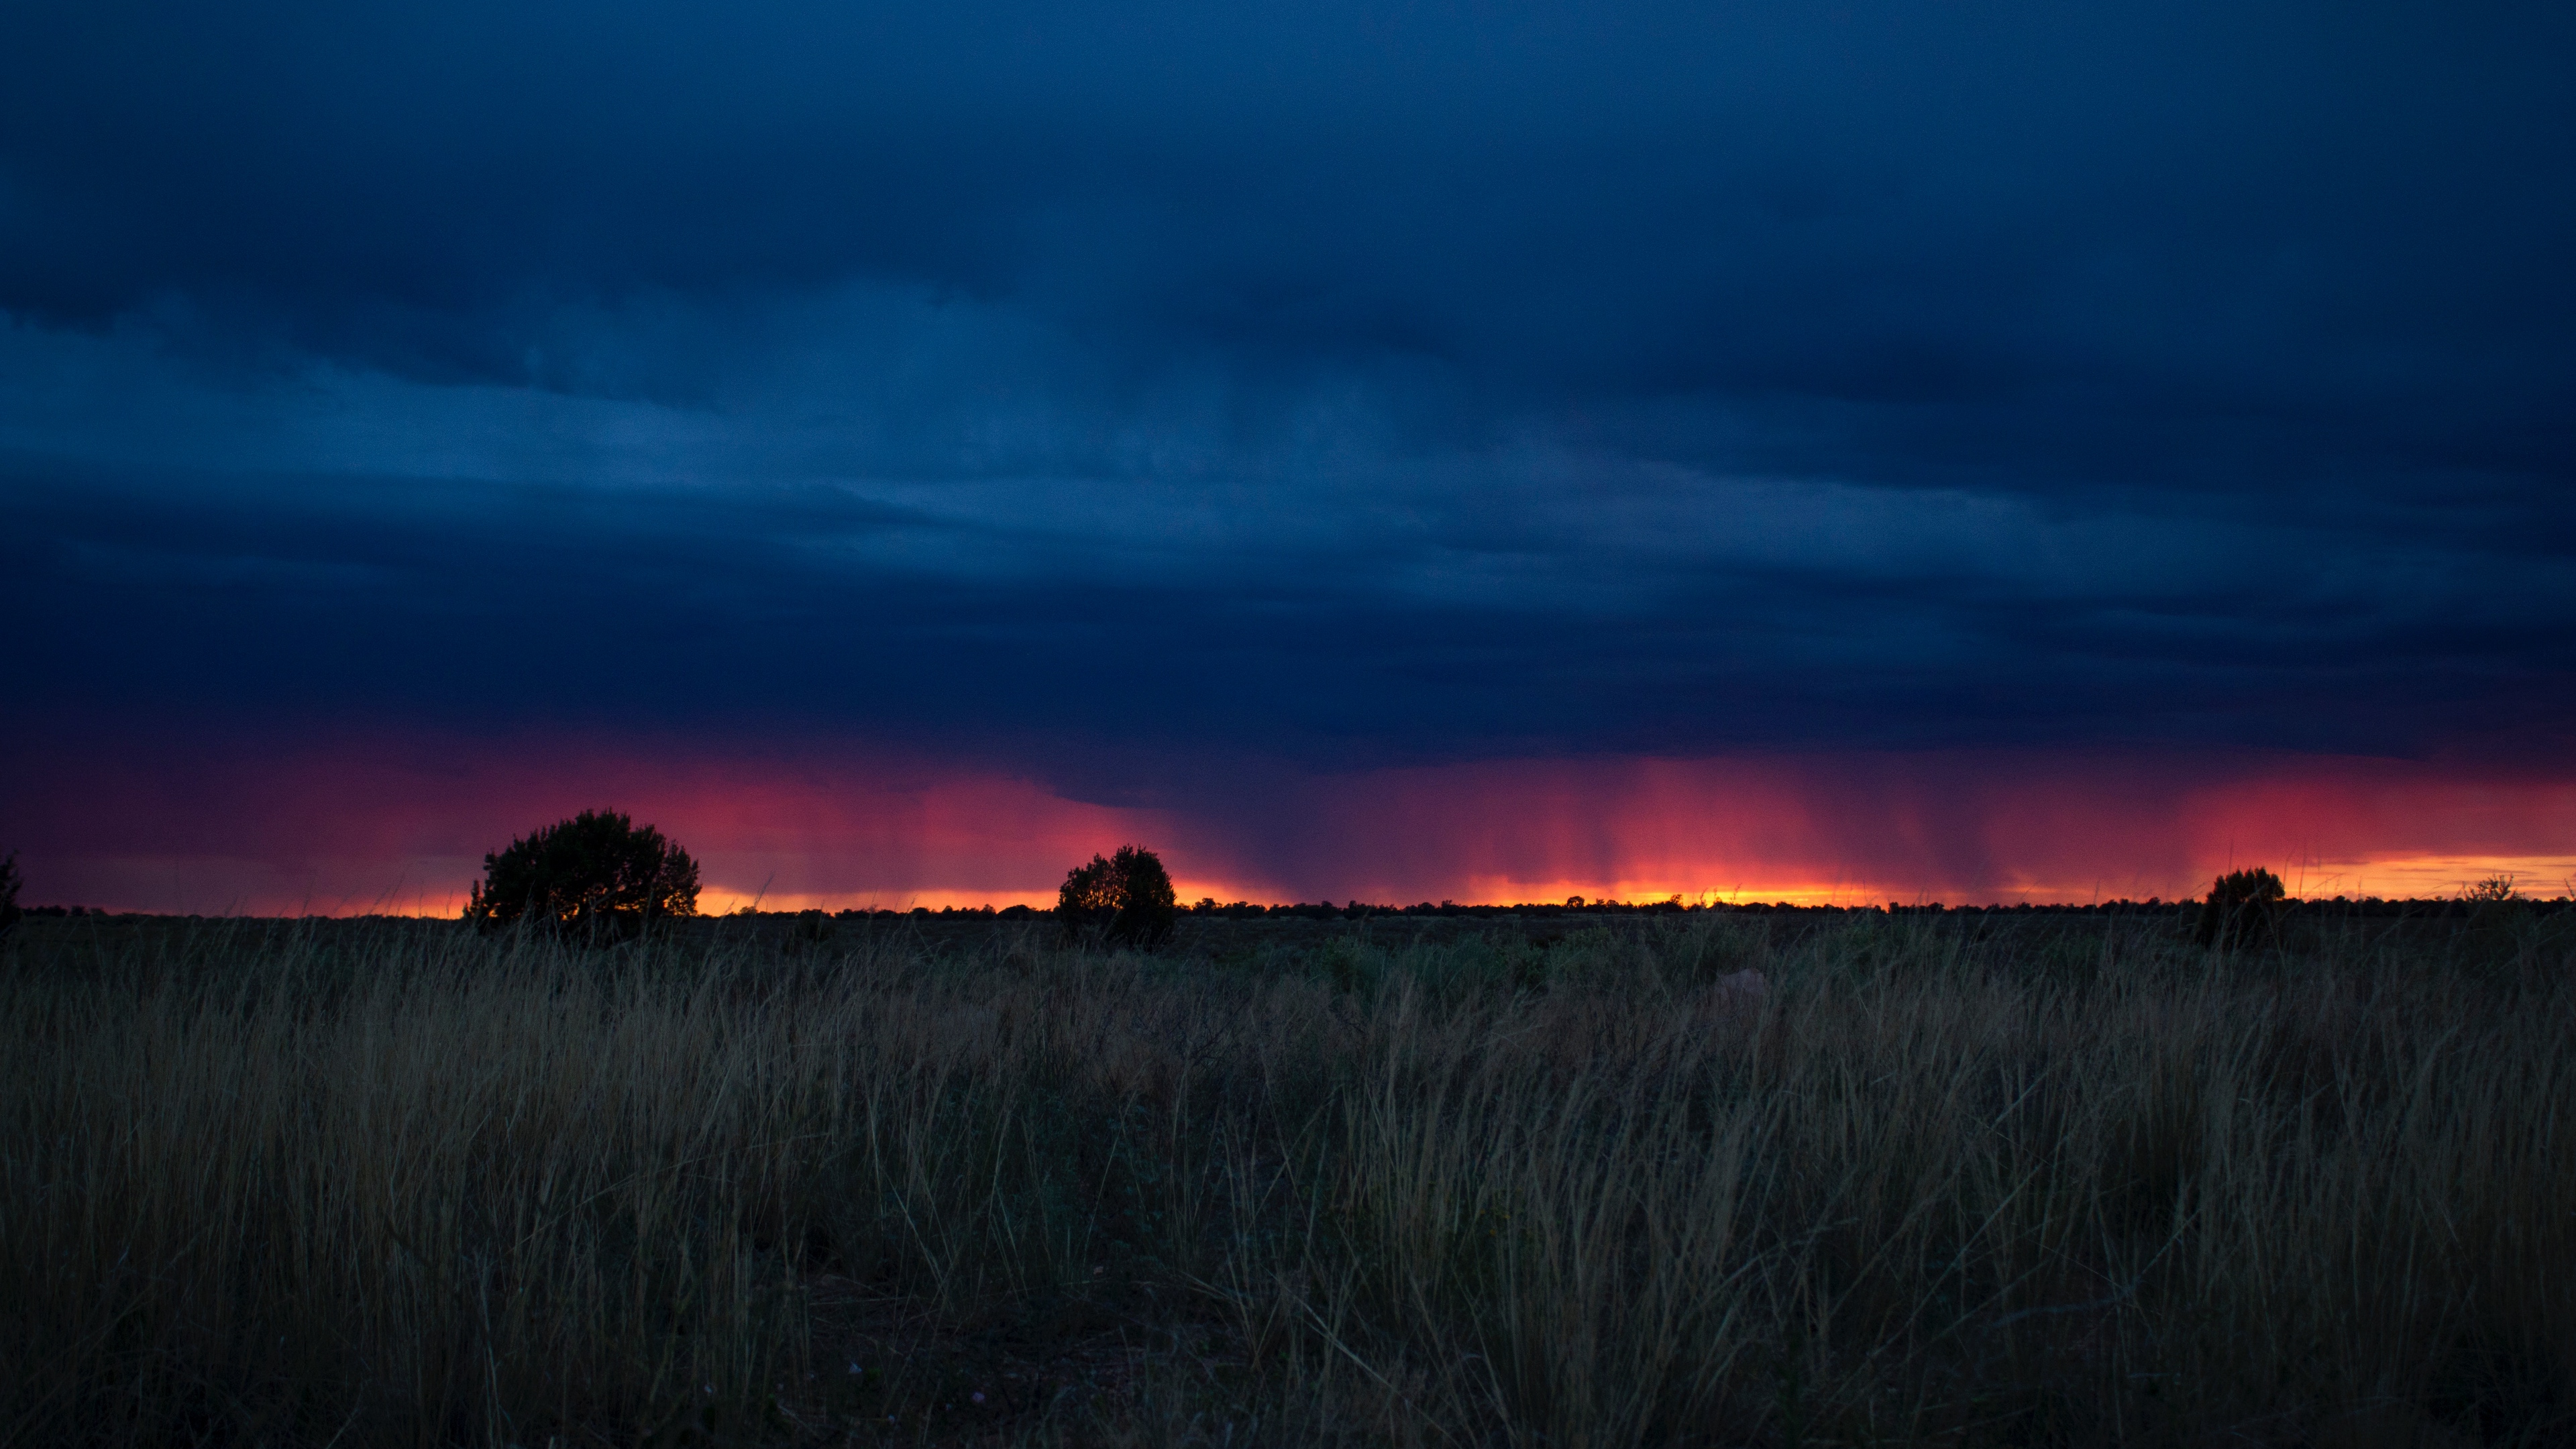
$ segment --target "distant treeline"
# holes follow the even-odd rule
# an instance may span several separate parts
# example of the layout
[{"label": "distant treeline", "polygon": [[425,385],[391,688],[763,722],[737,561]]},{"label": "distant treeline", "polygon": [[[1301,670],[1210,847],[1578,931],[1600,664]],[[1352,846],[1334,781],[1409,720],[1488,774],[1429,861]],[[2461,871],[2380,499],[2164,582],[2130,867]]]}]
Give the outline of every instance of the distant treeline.
[{"label": "distant treeline", "polygon": [[[1208,899],[1178,908],[1181,915],[1233,919],[1355,920],[1379,917],[1544,918],[1659,916],[1708,913],[1750,915],[1842,915],[1873,912],[1901,915],[1984,914],[2089,916],[2186,914],[2200,911],[2200,901],[2148,899],[2079,904],[1949,905],[1941,902],[1803,906],[1786,902],[1714,902],[1702,904],[1668,900],[1636,903],[1613,901],[1465,905],[1449,902],[1397,905],[1354,901],[1285,904],[1221,903]],[[2292,916],[2467,917],[2493,903],[2453,899],[2389,899],[2336,897],[2287,902]],[[821,916],[829,913],[840,919],[962,918],[1037,919],[1050,913],[1028,905],[985,907],[760,914]],[[2576,906],[2567,899],[2533,900],[2516,898],[2511,904],[2547,915]]]},{"label": "distant treeline", "polygon": [[[1863,915],[1874,912],[1889,915],[2189,915],[2201,909],[2198,900],[2140,900],[2104,900],[2085,905],[1948,905],[1934,900],[1917,905],[1792,905],[1784,900],[1692,904],[1668,901],[1587,900],[1580,905],[1527,901],[1519,905],[1457,905],[1447,900],[1409,905],[1372,905],[1362,900],[1265,905],[1240,900],[1182,905],[1179,914],[1226,920],[1368,920],[1430,916],[1476,920],[1544,920],[1631,915]],[[1047,920],[1055,914],[1032,905],[945,905],[937,910],[918,904],[909,910],[733,910],[731,920]],[[2495,904],[2476,900],[2383,900],[2370,894],[2357,900],[2337,894],[2334,900],[2294,900],[2286,905],[2292,918],[2467,918]],[[94,910],[83,905],[27,905],[30,918],[90,918],[97,920],[155,920],[166,916],[153,910]],[[2521,900],[2508,903],[2540,916],[2576,909],[2572,900]]]},{"label": "distant treeline", "polygon": [[[1949,905],[1941,902],[1803,906],[1785,902],[1717,902],[1702,904],[1673,901],[1491,904],[1423,903],[1404,905],[1328,901],[1290,904],[1222,903],[1209,899],[1177,908],[1182,917],[1326,921],[1426,917],[1488,919],[1608,918],[1702,914],[1839,916],[1873,912],[1900,915],[2156,916],[2199,912],[2198,901],[2167,901],[2152,897],[2142,902],[2125,899],[2085,904]],[[2287,901],[2287,915],[2294,918],[2468,918],[2497,903],[2458,899],[2393,899],[2336,897]],[[1052,918],[1051,910],[1024,905],[1005,906],[781,911],[736,910],[729,918],[775,920],[897,921],[910,919],[955,920],[1038,920]],[[163,914],[54,905],[24,907],[25,916],[53,918],[145,919]],[[2509,905],[2541,916],[2576,909],[2576,900],[2515,898]]]}]

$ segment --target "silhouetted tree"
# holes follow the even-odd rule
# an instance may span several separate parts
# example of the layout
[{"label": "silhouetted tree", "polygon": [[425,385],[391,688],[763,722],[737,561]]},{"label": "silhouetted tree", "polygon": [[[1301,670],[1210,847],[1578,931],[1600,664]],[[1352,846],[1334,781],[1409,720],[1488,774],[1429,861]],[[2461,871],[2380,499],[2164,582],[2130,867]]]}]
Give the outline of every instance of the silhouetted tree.
[{"label": "silhouetted tree", "polygon": [[2216,879],[2205,901],[2198,920],[2197,939],[2202,946],[2230,949],[2274,938],[2286,906],[2286,890],[2280,879],[2267,870],[2259,867],[2230,873]]},{"label": "silhouetted tree", "polygon": [[485,857],[486,879],[474,888],[464,918],[486,929],[514,923],[594,940],[630,937],[667,918],[695,916],[699,885],[697,864],[650,825],[639,830],[623,812],[587,812],[545,828]]},{"label": "silhouetted tree", "polygon": [[4,859],[0,859],[0,939],[4,939],[14,930],[23,915],[17,899],[23,879],[16,866],[17,853],[13,851]]},{"label": "silhouetted tree", "polygon": [[1120,847],[1111,858],[1095,855],[1090,863],[1073,868],[1060,890],[1056,914],[1067,941],[1089,944],[1105,941],[1151,950],[1167,941],[1174,929],[1177,906],[1175,889],[1155,852],[1130,845]]}]

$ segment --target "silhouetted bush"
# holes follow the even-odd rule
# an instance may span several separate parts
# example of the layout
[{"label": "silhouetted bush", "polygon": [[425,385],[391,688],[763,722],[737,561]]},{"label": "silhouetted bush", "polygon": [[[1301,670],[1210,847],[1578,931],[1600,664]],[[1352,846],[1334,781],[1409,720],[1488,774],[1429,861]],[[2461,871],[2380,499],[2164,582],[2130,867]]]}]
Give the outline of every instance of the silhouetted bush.
[{"label": "silhouetted bush", "polygon": [[1175,889],[1156,853],[1133,846],[1121,846],[1110,859],[1096,855],[1090,863],[1073,868],[1061,888],[1056,913],[1067,940],[1079,944],[1114,943],[1150,950],[1162,945],[1173,933],[1177,908]]},{"label": "silhouetted bush", "polygon": [[13,851],[4,859],[0,859],[0,939],[5,939],[16,927],[22,916],[18,900],[22,879],[15,863],[18,855]]},{"label": "silhouetted bush", "polygon": [[2230,873],[2216,879],[2202,907],[2197,926],[2197,939],[2202,946],[2231,949],[2276,939],[2279,922],[2287,911],[2286,890],[2281,880],[2266,869],[2258,867]]},{"label": "silhouetted bush", "polygon": [[487,929],[514,923],[592,940],[627,938],[666,918],[695,916],[699,885],[697,864],[650,825],[639,830],[623,812],[586,812],[515,841],[506,850],[485,856],[486,879],[474,888],[464,918]]}]

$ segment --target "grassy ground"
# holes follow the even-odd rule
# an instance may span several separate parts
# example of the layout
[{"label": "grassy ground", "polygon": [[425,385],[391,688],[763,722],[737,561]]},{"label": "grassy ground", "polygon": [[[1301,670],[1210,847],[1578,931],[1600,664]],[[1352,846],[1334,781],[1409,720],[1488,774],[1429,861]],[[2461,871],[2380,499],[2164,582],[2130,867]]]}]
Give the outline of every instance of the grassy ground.
[{"label": "grassy ground", "polygon": [[[2576,1438],[2576,918],[2497,909],[2468,920],[2304,920],[2285,949],[2220,959],[2189,947],[2186,916],[1696,915],[1526,929],[1512,922],[1190,922],[1177,949],[1155,958],[1063,954],[1026,925],[711,923],[661,946],[581,956],[429,924],[29,921],[0,965],[0,1443],[959,1443],[1248,1444],[2563,1443]],[[1713,983],[1747,966],[1771,983],[1757,1006]]]}]

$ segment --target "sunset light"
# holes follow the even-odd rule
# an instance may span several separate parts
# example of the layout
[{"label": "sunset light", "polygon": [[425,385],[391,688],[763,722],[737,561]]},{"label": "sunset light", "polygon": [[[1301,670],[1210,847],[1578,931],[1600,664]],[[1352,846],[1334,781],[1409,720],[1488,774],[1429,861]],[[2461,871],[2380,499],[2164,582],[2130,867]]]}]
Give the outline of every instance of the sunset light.
[{"label": "sunset light", "polygon": [[[61,842],[38,887],[98,908],[205,914],[455,914],[487,853],[544,819],[613,801],[685,843],[703,865],[705,912],[1049,907],[1066,871],[1094,853],[1141,842],[1166,854],[1183,901],[1457,903],[1604,901],[2071,904],[2196,897],[2214,875],[2248,863],[2269,864],[2303,897],[2451,898],[2475,882],[2510,875],[2527,896],[2569,894],[2576,783],[2427,764],[2346,757],[2091,752],[1792,755],[1706,759],[1508,760],[1335,774],[1287,773],[1257,783],[1264,809],[1241,814],[1233,788],[1128,805],[1073,801],[1040,782],[890,752],[709,755],[594,737],[558,755],[536,742],[501,751],[415,733],[362,748],[228,762],[220,781],[180,780],[130,758],[91,761],[80,798],[26,793],[12,810]],[[187,798],[223,824],[222,839],[165,832],[159,853],[118,849],[117,821]]]},{"label": "sunset light", "polygon": [[0,49],[0,1449],[1000,1446],[2548,1446],[2576,1436],[2576,5],[1841,0],[871,0],[825,3],[10,0]]}]

